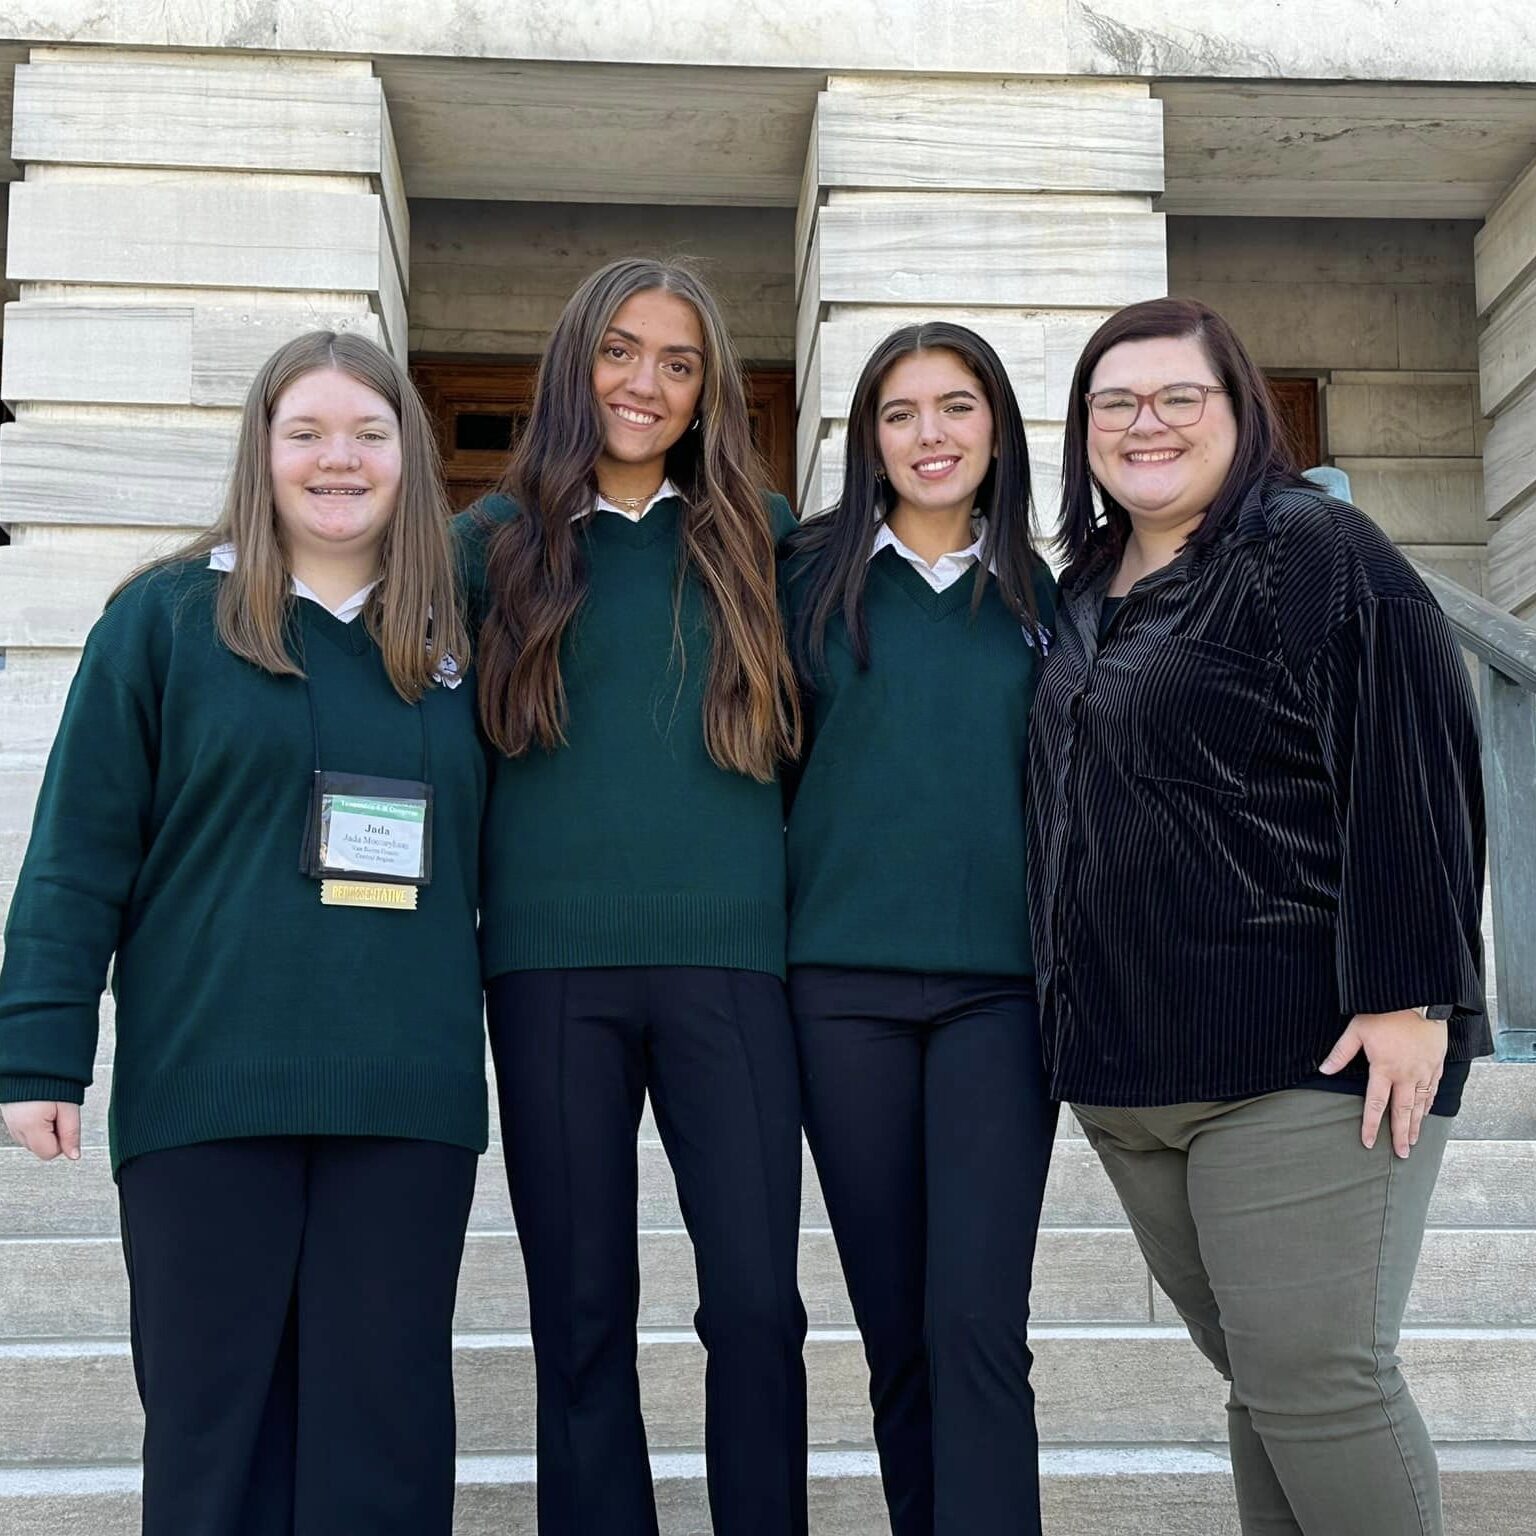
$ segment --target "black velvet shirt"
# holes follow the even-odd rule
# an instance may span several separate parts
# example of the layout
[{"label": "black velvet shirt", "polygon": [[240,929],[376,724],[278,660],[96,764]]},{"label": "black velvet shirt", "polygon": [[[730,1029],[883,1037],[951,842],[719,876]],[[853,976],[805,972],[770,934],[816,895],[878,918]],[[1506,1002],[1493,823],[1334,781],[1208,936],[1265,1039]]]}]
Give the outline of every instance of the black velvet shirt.
[{"label": "black velvet shirt", "polygon": [[1138,582],[1126,597],[1101,655],[1097,619],[1116,558],[1105,546],[1061,588],[1055,637],[1031,717],[1031,913],[1046,1046],[1056,1097],[1090,1105],[1151,1105],[1232,1098],[1297,1086],[1312,1077],[1352,1014],[1451,1004],[1448,1061],[1464,1061],[1492,1050],[1480,982],[1484,823],[1477,716],[1466,670],[1441,610],[1405,558],[1363,513],[1311,489],[1256,487],[1212,541]]}]

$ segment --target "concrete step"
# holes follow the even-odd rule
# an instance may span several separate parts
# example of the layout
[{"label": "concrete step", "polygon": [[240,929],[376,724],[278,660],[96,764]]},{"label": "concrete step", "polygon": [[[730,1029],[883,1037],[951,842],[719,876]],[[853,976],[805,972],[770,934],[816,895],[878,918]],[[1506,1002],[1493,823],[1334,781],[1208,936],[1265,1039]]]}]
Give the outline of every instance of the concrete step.
[{"label": "concrete step", "polygon": [[[20,1147],[0,1146],[0,1236],[99,1236],[118,1231],[117,1196],[104,1146],[86,1147],[79,1163],[41,1163]],[[1063,1140],[1056,1145],[1047,1191],[1045,1223],[1052,1226],[1124,1225],[1124,1218],[1113,1190],[1096,1156],[1083,1140]],[[638,1226],[651,1229],[682,1229],[682,1220],[671,1170],[660,1142],[651,1138],[637,1144],[639,1185]],[[475,1230],[510,1230],[514,1224],[499,1147],[495,1146],[480,1162],[471,1226]],[[825,1227],[828,1221],[813,1161],[806,1151],[802,1159],[802,1222],[809,1227]],[[1533,1225],[1536,1221],[1536,1201],[1533,1197]]]},{"label": "concrete step", "polygon": [[[1225,1430],[1222,1383],[1181,1331],[1175,1327],[1060,1324],[1033,1330],[1041,1436],[1049,1443],[1122,1445],[1135,1443],[1220,1442]],[[137,1454],[142,1424],[125,1340],[0,1343],[0,1464],[130,1462]],[[1437,1328],[1409,1330],[1401,1349],[1417,1396],[1435,1437],[1446,1441],[1536,1440],[1536,1329]],[[466,1455],[530,1451],[534,1433],[533,1351],[527,1333],[477,1333],[456,1338],[459,1446]],[[703,1352],[690,1331],[650,1329],[640,1333],[640,1369],[650,1443],[659,1450],[701,1445]],[[867,1375],[857,1334],[851,1329],[819,1328],[806,1341],[810,1440],[823,1446],[860,1446],[870,1441]]]},{"label": "concrete step", "polygon": [[[0,1239],[0,1338],[125,1338],[128,1328],[127,1285],[117,1238]],[[1414,1324],[1536,1326],[1536,1230],[1442,1229],[1428,1232],[1407,1317]],[[1176,1312],[1151,1280],[1128,1228],[1043,1228],[1037,1252],[1033,1296],[1036,1321],[1177,1322]],[[467,1239],[455,1324],[460,1331],[519,1331],[529,1327],[527,1293],[518,1239],[513,1232],[476,1231]],[[640,1234],[642,1327],[689,1328],[697,1302],[692,1247],[685,1232],[649,1229]],[[853,1317],[832,1235],[824,1228],[802,1230],[799,1285],[811,1324],[852,1326]]]},{"label": "concrete step", "polygon": [[[117,1238],[52,1238],[0,1241],[0,1338],[126,1337],[128,1330],[127,1284]],[[1041,1319],[1148,1322],[1151,1318],[1150,1281],[1131,1232],[1124,1229],[1050,1229],[1041,1233],[1034,1282],[1034,1310]],[[457,1330],[519,1331],[529,1327],[527,1292],[518,1239],[514,1233],[475,1232],[467,1240],[456,1314]],[[697,1295],[692,1246],[682,1231],[641,1232],[641,1326],[691,1328]],[[826,1229],[807,1229],[800,1239],[800,1285],[810,1322],[852,1327],[853,1317],[832,1235]]]},{"label": "concrete step", "polygon": [[[0,1236],[99,1236],[117,1232],[117,1201],[104,1146],[86,1147],[79,1164],[41,1163],[19,1147],[0,1145]],[[1433,1226],[1536,1228],[1536,1141],[1478,1140],[1450,1142],[1429,1216]],[[1043,1220],[1047,1227],[1125,1225],[1123,1212],[1096,1155],[1082,1139],[1062,1139],[1054,1149]],[[640,1197],[637,1219],[643,1229],[680,1229],[682,1222],[670,1168],[660,1142],[649,1138],[637,1146]],[[481,1159],[471,1226],[478,1230],[510,1230],[514,1224],[498,1146]],[[803,1156],[802,1222],[810,1228],[828,1225],[813,1159]]]},{"label": "concrete step", "polygon": [[[1228,1460],[1220,1451],[1197,1446],[1048,1447],[1040,1457],[1044,1528],[1052,1536],[1238,1536]],[[139,1528],[139,1475],[136,1467],[70,1467],[0,1470],[0,1527],[11,1536],[52,1536],[71,1531],[97,1536],[137,1536]],[[1530,1510],[1536,1498],[1536,1447],[1515,1443],[1439,1446],[1448,1536],[1530,1536]],[[532,1456],[464,1456],[459,1459],[454,1536],[536,1536]],[[887,1529],[876,1458],[869,1450],[813,1450],[809,1459],[810,1528],[818,1536],[870,1536]],[[662,1536],[711,1536],[702,1454],[685,1451],[651,1456]]]}]

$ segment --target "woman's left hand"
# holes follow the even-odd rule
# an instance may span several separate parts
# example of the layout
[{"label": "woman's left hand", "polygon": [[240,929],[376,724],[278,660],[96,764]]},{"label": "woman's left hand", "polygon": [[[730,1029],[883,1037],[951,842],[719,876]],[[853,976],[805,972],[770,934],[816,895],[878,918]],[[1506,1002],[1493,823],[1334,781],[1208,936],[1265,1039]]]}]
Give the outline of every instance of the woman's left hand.
[{"label": "woman's left hand", "polygon": [[1363,1049],[1370,1067],[1361,1132],[1364,1147],[1373,1148],[1383,1115],[1391,1108],[1391,1133],[1395,1154],[1404,1159],[1419,1138],[1421,1124],[1437,1093],[1448,1045],[1447,1022],[1424,1018],[1410,1009],[1380,1014],[1356,1014],[1319,1069],[1325,1074],[1337,1073]]}]

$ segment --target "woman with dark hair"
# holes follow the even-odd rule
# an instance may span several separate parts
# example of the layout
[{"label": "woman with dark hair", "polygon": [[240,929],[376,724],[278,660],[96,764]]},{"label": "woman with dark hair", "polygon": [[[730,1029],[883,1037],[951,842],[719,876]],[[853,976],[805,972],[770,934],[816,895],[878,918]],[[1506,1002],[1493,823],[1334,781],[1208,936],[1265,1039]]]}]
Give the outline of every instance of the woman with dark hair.
[{"label": "woman with dark hair", "polygon": [[1030,890],[1048,1057],[1056,1096],[1070,1101],[1117,1188],[1152,1271],[1229,1387],[1229,1439],[1243,1531],[1321,1536],[1439,1536],[1442,1527],[1435,1452],[1398,1366],[1397,1344],[1435,1179],[1471,1059],[1492,1049],[1480,984],[1484,832],[1477,725],[1465,669],[1441,611],[1413,569],[1369,519],[1296,476],[1264,380],[1224,320],[1201,304],[1168,298],[1123,309],[1092,337],[1074,374],[1066,441],[1063,575],[1057,640],[1034,713]]},{"label": "woman with dark hair", "polygon": [[648,1091],[694,1245],[700,1297],[696,1326],[707,1351],[705,1455],[715,1529],[727,1536],[793,1536],[806,1530],[805,1323],[796,1274],[800,1194],[799,1106],[792,1032],[784,994],[784,852],[779,766],[798,746],[798,705],[776,597],[775,538],[793,522],[785,502],[760,492],[740,365],[711,295],[680,266],[631,258],[594,272],[567,302],[541,363],[532,411],[500,492],[457,520],[483,617],[480,700],[484,726],[499,752],[486,824],[482,948],[507,1171],[528,1282],[538,1385],[538,1510],[542,1536],[654,1536],[657,1525],[635,1365],[638,1292],[636,1137]]},{"label": "woman with dark hair", "polygon": [[80,1155],[80,1104],[92,1075],[103,981],[110,961],[117,1005],[109,1136],[129,1282],[133,1362],[144,1410],[143,1529],[147,1536],[287,1536],[295,1530],[450,1536],[455,1485],[452,1316],[479,1152],[487,1146],[485,1044],[476,961],[479,834],[489,768],[476,726],[437,456],[429,421],[402,366],[364,337],[320,331],[285,343],[259,371],[246,398],[224,514],[205,535],[122,584],[89,634],[53,747],[10,916],[0,991],[0,1097],[8,1130],[40,1158]]},{"label": "woman with dark hair", "polygon": [[891,333],[866,361],[851,404],[842,496],[831,511],[804,524],[788,541],[786,585],[806,702],[806,747],[788,820],[790,994],[800,1052],[805,1121],[870,1368],[870,1392],[888,1509],[895,1536],[991,1536],[1040,1530],[1037,1446],[1026,1332],[1034,1245],[1057,1112],[1047,1095],[1041,1058],[1026,905],[1024,791],[1029,712],[1051,615],[1052,579],[1031,544],[1029,462],[1020,410],[1000,360],[980,335],[957,325],[927,322]]}]

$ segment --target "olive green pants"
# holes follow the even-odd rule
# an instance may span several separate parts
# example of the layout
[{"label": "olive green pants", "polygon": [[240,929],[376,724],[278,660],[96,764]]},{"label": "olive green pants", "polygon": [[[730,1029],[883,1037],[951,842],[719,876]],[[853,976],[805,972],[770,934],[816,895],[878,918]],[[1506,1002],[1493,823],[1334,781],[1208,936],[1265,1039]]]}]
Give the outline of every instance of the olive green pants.
[{"label": "olive green pants", "polygon": [[1239,1513],[1244,1536],[1443,1536],[1439,1478],[1433,1446],[1401,1371],[1396,1347],[1450,1121],[1426,1116],[1419,1142],[1406,1161],[1394,1157],[1386,1127],[1369,1152],[1360,1144],[1361,1098],[1311,1090],[1290,1090],[1239,1101],[1140,1108],[1073,1107],[1121,1199],[1152,1274],[1175,1304],[1194,1342],[1230,1384],[1227,1421]]}]

